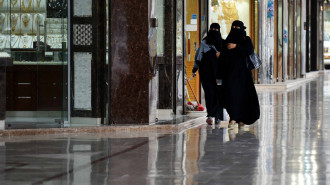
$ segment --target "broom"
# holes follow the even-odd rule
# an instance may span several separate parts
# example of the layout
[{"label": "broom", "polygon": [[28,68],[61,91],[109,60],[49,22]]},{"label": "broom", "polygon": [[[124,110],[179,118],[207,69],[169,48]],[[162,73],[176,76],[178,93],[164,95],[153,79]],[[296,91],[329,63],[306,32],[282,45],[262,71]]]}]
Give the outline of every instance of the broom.
[{"label": "broom", "polygon": [[190,80],[186,79],[186,80],[195,98],[197,102],[197,111],[204,111],[205,108],[200,104],[197,98],[191,85],[189,82],[193,77],[192,75],[189,79]]}]

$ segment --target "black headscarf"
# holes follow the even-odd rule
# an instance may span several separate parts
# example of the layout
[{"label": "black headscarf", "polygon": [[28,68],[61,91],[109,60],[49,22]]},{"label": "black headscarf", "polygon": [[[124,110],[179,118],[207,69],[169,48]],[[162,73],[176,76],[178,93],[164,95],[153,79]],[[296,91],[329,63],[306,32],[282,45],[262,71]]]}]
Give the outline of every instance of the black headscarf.
[{"label": "black headscarf", "polygon": [[[205,39],[207,43],[207,44],[212,45],[214,45],[218,51],[220,51],[222,44],[222,37],[220,31],[220,26],[218,23],[213,23],[210,25],[210,29],[208,33],[207,32],[207,37]],[[219,31],[213,30],[212,29],[214,28],[219,30]]]},{"label": "black headscarf", "polygon": [[[232,23],[232,25],[231,30],[229,34],[226,39],[227,43],[233,43],[237,44],[243,41],[246,36],[246,30],[245,32],[246,27],[245,27],[243,22],[238,20],[237,20]],[[241,28],[240,29],[234,28],[233,27],[233,26],[237,26]]]}]

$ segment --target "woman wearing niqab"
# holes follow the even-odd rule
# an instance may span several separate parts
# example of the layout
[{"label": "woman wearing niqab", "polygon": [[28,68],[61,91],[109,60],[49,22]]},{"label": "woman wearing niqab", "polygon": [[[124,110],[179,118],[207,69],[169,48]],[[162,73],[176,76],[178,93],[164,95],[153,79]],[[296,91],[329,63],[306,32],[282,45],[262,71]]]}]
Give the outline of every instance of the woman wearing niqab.
[{"label": "woman wearing niqab", "polygon": [[224,98],[223,96],[224,105],[230,117],[229,127],[232,127],[235,123],[239,123],[239,126],[249,125],[254,123],[260,116],[260,111],[258,98],[255,87],[253,82],[252,75],[251,71],[246,67],[246,63],[248,59],[248,56],[254,52],[254,49],[250,37],[246,35],[245,27],[243,22],[239,21],[234,21],[232,24],[231,30],[226,40],[227,46],[227,50],[223,54],[223,58],[224,66],[223,70],[224,74],[223,81]]},{"label": "woman wearing niqab", "polygon": [[198,69],[199,71],[202,86],[204,90],[205,94],[206,107],[207,111],[207,118],[206,122],[210,125],[214,124],[213,123],[213,117],[215,118],[216,124],[220,124],[220,120],[223,120],[223,113],[222,108],[219,107],[217,89],[217,85],[216,81],[218,65],[219,62],[220,52],[222,49],[222,42],[223,40],[221,36],[220,29],[220,25],[216,23],[212,23],[206,37],[202,41],[199,48],[196,53],[195,58],[195,63],[192,72],[194,75]]}]

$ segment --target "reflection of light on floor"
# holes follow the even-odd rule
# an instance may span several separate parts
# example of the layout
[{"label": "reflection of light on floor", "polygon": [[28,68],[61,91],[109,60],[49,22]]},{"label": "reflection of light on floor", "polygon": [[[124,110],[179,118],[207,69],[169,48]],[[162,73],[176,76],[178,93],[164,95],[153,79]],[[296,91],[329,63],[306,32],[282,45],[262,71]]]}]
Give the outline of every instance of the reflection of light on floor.
[{"label": "reflection of light on floor", "polygon": [[[83,155],[85,154],[82,152],[87,152],[91,151],[91,145],[87,145],[73,145],[73,155],[75,156],[73,162],[73,169],[77,169],[83,165],[88,164],[90,164],[91,160],[91,156],[87,155]],[[82,184],[91,182],[91,180],[90,175],[92,171],[92,165],[89,165],[89,166],[85,168],[82,170],[77,170],[73,175],[73,184],[76,185],[80,185]],[[74,155],[77,154],[79,155]]]},{"label": "reflection of light on floor", "polygon": [[156,185],[156,178],[154,178],[158,175],[157,166],[156,164],[158,159],[158,153],[159,147],[157,136],[151,136],[153,137],[149,137],[149,146],[148,163],[148,180],[149,178],[148,184],[152,185]]},{"label": "reflection of light on floor", "polygon": [[320,142],[320,138],[324,139],[329,138],[329,133],[323,128],[330,128],[330,124],[327,124],[329,113],[330,104],[330,73],[325,76],[324,82],[322,76],[297,88],[288,91],[276,92],[259,92],[258,96],[260,101],[261,116],[259,122],[254,127],[258,126],[258,134],[260,146],[258,161],[258,172],[256,175],[256,184],[268,184],[270,181],[276,184],[273,179],[275,174],[278,173],[278,184],[296,184],[303,185],[318,184],[320,179],[320,164],[323,156],[320,152],[320,147],[324,147]]}]

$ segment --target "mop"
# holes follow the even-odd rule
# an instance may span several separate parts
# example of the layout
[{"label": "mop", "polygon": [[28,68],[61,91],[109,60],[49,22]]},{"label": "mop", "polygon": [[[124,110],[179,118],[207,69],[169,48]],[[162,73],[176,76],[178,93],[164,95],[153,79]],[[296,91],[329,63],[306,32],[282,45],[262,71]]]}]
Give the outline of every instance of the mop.
[{"label": "mop", "polygon": [[190,88],[197,102],[197,111],[204,111],[205,109],[199,102],[197,98],[191,85],[189,81],[195,76],[191,76],[188,81],[188,79],[186,79],[186,81]]},{"label": "mop", "polygon": [[195,110],[195,107],[193,103],[192,103],[190,98],[189,95],[187,87],[185,86],[186,95],[187,101],[188,101],[186,105],[189,110]]}]

